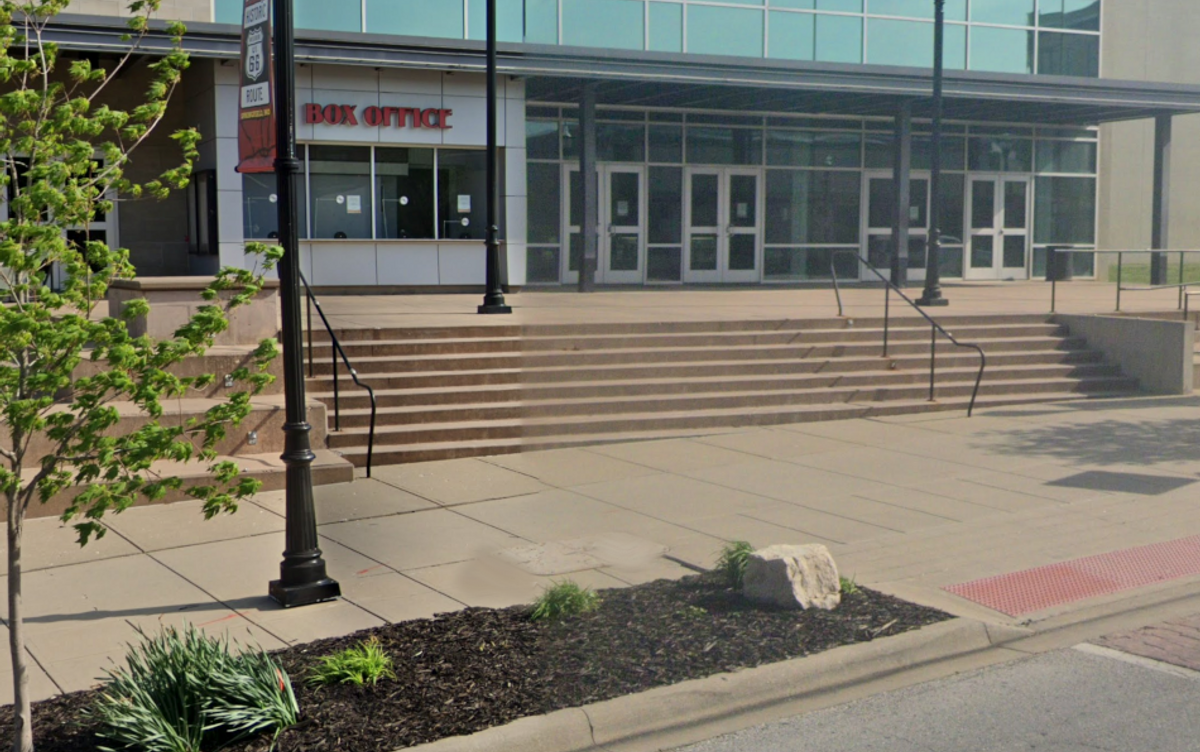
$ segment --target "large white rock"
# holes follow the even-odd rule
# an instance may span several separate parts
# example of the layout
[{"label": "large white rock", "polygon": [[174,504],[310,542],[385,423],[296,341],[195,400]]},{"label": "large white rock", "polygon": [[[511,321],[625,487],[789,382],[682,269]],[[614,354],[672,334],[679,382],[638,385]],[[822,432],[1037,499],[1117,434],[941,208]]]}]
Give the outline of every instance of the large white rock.
[{"label": "large white rock", "polygon": [[775,545],[753,552],[748,559],[743,581],[743,595],[752,600],[788,608],[816,608],[831,610],[840,603],[840,579],[836,565],[827,548],[820,544],[804,545]]}]

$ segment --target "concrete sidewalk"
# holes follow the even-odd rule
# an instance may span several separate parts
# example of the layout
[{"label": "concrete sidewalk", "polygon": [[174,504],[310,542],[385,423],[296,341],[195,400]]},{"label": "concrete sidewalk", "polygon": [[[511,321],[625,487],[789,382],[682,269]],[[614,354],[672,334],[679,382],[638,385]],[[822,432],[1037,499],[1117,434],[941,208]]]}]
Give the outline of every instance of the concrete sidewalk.
[{"label": "concrete sidewalk", "polygon": [[[1200,533],[1200,507],[1194,503],[1200,468],[1200,399],[1188,397],[1066,403],[987,411],[970,419],[951,413],[727,431],[693,438],[378,468],[374,479],[316,489],[322,549],[346,596],[341,601],[284,612],[266,599],[267,582],[277,576],[284,529],[282,492],[265,493],[235,515],[205,522],[196,502],[136,508],[110,520],[111,534],[82,550],[54,519],[29,522],[25,598],[36,695],[87,688],[136,635],[133,628],[190,622],[271,648],[475,605],[498,606],[531,601],[550,580],[568,577],[597,589],[680,575],[711,565],[724,540],[745,539],[759,546],[783,542],[825,542],[844,573],[869,586],[990,622],[1015,623],[1015,619],[945,593],[946,585]],[[1035,622],[1095,604],[1095,600],[1060,605],[1029,617]],[[9,702],[11,678],[0,675],[0,701]],[[1113,608],[1136,591],[1108,599]]]}]

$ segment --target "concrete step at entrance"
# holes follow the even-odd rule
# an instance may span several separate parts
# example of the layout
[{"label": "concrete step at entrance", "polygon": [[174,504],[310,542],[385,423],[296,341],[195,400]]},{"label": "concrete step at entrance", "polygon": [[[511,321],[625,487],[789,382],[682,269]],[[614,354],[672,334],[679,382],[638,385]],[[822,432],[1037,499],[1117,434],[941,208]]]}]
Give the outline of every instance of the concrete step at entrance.
[{"label": "concrete step at entrance", "polygon": [[[485,456],[572,447],[582,447],[633,441],[687,437],[725,432],[742,427],[888,416],[967,409],[967,399],[957,398],[936,401],[916,400],[871,404],[840,405],[747,416],[733,415],[722,423],[714,419],[709,426],[687,426],[676,428],[661,426],[631,430],[582,434],[571,432],[568,425],[561,434],[454,441],[434,441],[401,445],[375,445],[374,462],[379,465],[400,464],[466,457]],[[1048,392],[980,397],[975,408],[981,409],[1062,401],[1127,397],[1126,391],[1083,394],[1070,392]],[[337,449],[338,453],[357,467],[365,467],[367,449],[364,445]]]},{"label": "concrete step at entrance", "polygon": [[[710,413],[784,411],[805,407],[820,407],[842,403],[871,403],[920,399],[928,396],[928,385],[811,390],[784,392],[695,393],[670,397],[659,396],[582,400],[550,400],[534,403],[500,403],[434,408],[387,408],[380,411],[376,432],[377,442],[392,443],[440,440],[468,440],[493,437],[497,433],[518,436],[537,435],[547,427],[570,421],[580,433],[608,430],[625,431],[636,425],[683,414],[696,419]],[[981,393],[990,396],[1042,392],[1078,393],[1128,391],[1137,383],[1121,375],[1086,379],[1049,379],[1003,381],[982,386]],[[329,434],[328,441],[331,449],[367,443],[369,410],[342,411],[340,431]],[[974,388],[974,380],[938,383],[934,395],[940,399],[969,397]]]},{"label": "concrete step at entrance", "polygon": [[[614,398],[624,396],[683,395],[696,392],[723,393],[818,390],[851,387],[859,388],[907,384],[926,385],[928,381],[927,362],[925,371],[913,368],[842,373],[823,372],[810,374],[704,376],[686,375],[653,378],[520,384],[471,387],[448,387],[444,389],[376,390],[379,408],[422,407],[492,403],[508,403],[516,399],[526,404],[543,400]],[[985,372],[988,383],[1031,378],[1081,378],[1119,375],[1119,368],[1102,362],[1088,362],[1080,364],[1057,364],[992,367]],[[369,414],[370,400],[362,389],[340,395],[342,415]],[[969,380],[975,378],[977,367],[955,368],[939,367],[938,376],[943,380]],[[322,401],[332,411],[333,393],[311,393],[311,397]]]}]

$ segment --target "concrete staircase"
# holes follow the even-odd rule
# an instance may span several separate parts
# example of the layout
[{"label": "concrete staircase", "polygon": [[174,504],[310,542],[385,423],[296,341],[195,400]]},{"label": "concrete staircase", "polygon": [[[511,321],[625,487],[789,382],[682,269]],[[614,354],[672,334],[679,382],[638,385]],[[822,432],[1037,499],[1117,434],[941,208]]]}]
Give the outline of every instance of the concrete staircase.
[{"label": "concrete staircase", "polygon": [[[938,337],[936,401],[928,400],[930,329],[920,318],[893,319],[888,358],[882,358],[882,320],[766,320],[566,326],[507,326],[345,330],[337,334],[361,379],[376,390],[379,406],[374,462],[381,465],[701,433],[714,429],[966,408],[980,362],[974,351],[956,348]],[[945,317],[938,320],[961,341],[982,345],[989,362],[977,405],[982,407],[1090,397],[1127,396],[1138,385],[1046,315],[999,317]],[[365,466],[370,412],[368,398],[340,368],[341,430],[333,430],[333,379],[328,335],[319,331],[309,395],[325,404],[331,420],[327,446],[360,467]]]}]

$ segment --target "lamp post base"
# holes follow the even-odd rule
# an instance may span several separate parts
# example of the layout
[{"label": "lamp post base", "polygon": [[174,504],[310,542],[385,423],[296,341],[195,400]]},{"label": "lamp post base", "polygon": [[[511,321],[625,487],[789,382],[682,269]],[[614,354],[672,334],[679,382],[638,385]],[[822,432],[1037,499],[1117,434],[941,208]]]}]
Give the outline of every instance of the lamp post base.
[{"label": "lamp post base", "polygon": [[927,307],[944,307],[949,305],[948,299],[939,297],[935,298],[929,297],[921,297],[915,301],[918,306]]},{"label": "lamp post base", "polygon": [[271,598],[285,608],[289,608],[314,604],[338,599],[341,595],[340,586],[336,581],[326,578],[314,582],[291,585],[287,585],[281,580],[271,581],[269,585],[269,594]]},{"label": "lamp post base", "polygon": [[509,306],[504,304],[485,304],[478,306],[477,311],[478,314],[511,314],[513,309]]}]

